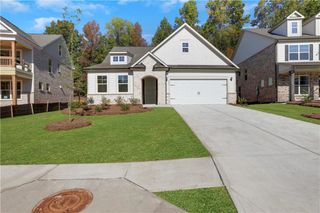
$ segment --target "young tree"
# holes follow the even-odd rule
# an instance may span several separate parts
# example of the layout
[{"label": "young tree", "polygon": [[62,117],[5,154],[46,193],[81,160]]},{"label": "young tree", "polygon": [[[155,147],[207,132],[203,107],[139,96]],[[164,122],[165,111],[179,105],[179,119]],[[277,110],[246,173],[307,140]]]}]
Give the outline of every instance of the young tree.
[{"label": "young tree", "polygon": [[132,32],[130,33],[131,39],[130,37],[131,41],[131,45],[134,46],[147,46],[147,42],[146,41],[142,36],[142,30],[141,26],[137,21],[133,26]]},{"label": "young tree", "polygon": [[164,17],[160,23],[160,26],[158,27],[154,36],[152,39],[152,46],[156,46],[158,44],[170,35],[173,31],[173,30],[170,24],[166,18]]},{"label": "young tree", "polygon": [[179,11],[180,17],[176,17],[175,20],[175,29],[176,29],[184,23],[186,23],[190,25],[191,27],[196,28],[198,23],[199,23],[198,16],[198,12],[196,0],[188,0],[188,1],[184,3],[183,7],[179,9]]}]

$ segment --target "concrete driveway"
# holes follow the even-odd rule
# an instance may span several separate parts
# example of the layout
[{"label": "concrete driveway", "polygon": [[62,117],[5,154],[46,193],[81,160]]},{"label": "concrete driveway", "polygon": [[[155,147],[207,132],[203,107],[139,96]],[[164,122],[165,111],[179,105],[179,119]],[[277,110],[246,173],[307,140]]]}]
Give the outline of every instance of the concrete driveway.
[{"label": "concrete driveway", "polygon": [[174,107],[213,155],[219,171],[239,212],[320,212],[320,172],[319,168],[320,132],[320,126],[271,114],[228,105],[183,105]]}]

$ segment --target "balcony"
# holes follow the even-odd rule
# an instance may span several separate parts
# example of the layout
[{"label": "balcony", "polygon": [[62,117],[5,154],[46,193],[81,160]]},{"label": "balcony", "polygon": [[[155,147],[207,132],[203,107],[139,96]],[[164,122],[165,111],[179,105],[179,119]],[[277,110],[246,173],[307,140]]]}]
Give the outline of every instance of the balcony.
[{"label": "balcony", "polygon": [[13,64],[13,59],[10,57],[0,57],[0,75],[2,76],[6,75],[8,76],[15,75],[19,77],[24,78],[32,79],[32,73],[31,64],[28,63],[23,60],[21,61],[16,60],[16,63],[14,67]]}]

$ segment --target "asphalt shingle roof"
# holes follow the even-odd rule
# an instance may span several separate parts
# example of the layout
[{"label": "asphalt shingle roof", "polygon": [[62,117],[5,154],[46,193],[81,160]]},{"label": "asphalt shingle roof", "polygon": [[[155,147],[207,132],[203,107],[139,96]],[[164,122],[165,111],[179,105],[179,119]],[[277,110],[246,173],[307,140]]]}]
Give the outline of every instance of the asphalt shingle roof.
[{"label": "asphalt shingle roof", "polygon": [[301,39],[309,39],[320,38],[320,36],[316,36],[305,34],[301,35],[303,36],[294,37],[290,37],[274,34],[269,32],[270,29],[269,29],[252,28],[248,29],[243,29],[246,31],[252,32],[257,34],[271,38],[277,40],[289,40],[296,39],[294,40]]}]

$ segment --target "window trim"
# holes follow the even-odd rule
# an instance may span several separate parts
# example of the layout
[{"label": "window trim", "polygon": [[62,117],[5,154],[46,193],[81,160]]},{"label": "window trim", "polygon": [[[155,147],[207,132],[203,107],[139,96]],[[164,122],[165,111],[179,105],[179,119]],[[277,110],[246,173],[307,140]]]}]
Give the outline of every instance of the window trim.
[{"label": "window trim", "polygon": [[[291,34],[296,35],[298,34],[298,22],[296,21],[292,21],[291,24]],[[296,32],[293,32],[293,29],[296,29]],[[295,27],[292,25],[296,24],[296,26]]]},{"label": "window trim", "polygon": [[[52,59],[50,58],[48,58],[48,71],[49,73],[53,73],[53,66]],[[51,62],[51,63],[50,64],[50,62]]]},{"label": "window trim", "polygon": [[[288,61],[309,61],[310,59],[310,44],[290,44],[292,45],[288,45]],[[303,53],[307,53],[308,55],[308,59],[301,59],[300,60],[302,52]],[[301,52],[301,46],[306,46],[308,47],[308,51]],[[296,52],[291,52],[291,47],[293,46],[297,46],[298,48]],[[298,58],[296,59],[291,59],[291,54],[297,54],[298,56]]]},{"label": "window trim", "polygon": [[[182,41],[181,45],[182,51],[182,53],[189,53],[189,49],[190,47],[189,42],[185,41]],[[184,46],[184,44],[187,44],[187,46]],[[185,50],[187,51],[184,51]]]},{"label": "window trim", "polygon": [[[129,75],[125,74],[121,74],[117,76],[117,81],[118,93],[128,93],[129,91]],[[127,83],[119,83],[119,77],[121,76],[126,76],[127,78]],[[122,92],[120,91],[120,87],[119,86],[121,85],[127,85],[127,91],[126,92]]]},{"label": "window trim", "polygon": [[[0,100],[8,101],[12,100],[12,82],[11,80],[7,80],[3,79],[4,80],[0,80]],[[9,99],[2,99],[1,91],[2,93],[1,87],[1,83],[4,82],[9,82],[9,86],[10,90],[9,89],[10,94]],[[23,84],[22,80],[17,80],[17,87],[18,85],[18,81],[20,84],[20,98],[17,98],[17,100],[22,100],[22,92]],[[18,91],[17,94],[18,96]]]},{"label": "window trim", "polygon": [[[46,91],[47,93],[51,93],[51,85],[49,83],[46,83]],[[48,88],[50,88],[48,89]],[[49,86],[49,87],[48,87]]]},{"label": "window trim", "polygon": [[[96,78],[96,92],[100,94],[107,94],[108,92],[108,76],[106,75],[97,75]],[[103,85],[104,84],[106,85],[106,92],[99,92],[99,91],[98,88],[99,90],[99,85]],[[102,83],[98,83],[98,78],[101,76],[106,77],[106,83]]]},{"label": "window trim", "polygon": [[[298,93],[295,92],[295,87],[294,90],[294,94],[297,95],[309,95],[310,93],[310,76],[308,75],[297,75],[296,74],[295,79],[298,78],[298,85],[294,84],[294,87],[298,86]],[[308,93],[306,94],[301,94],[301,87],[300,78],[303,77],[307,77],[308,79],[308,86],[307,84],[308,88]],[[307,85],[302,85],[305,86]]]},{"label": "window trim", "polygon": [[62,45],[60,45],[62,44],[58,45],[58,54],[61,58],[62,56]]},{"label": "window trim", "polygon": [[274,78],[270,77],[268,79],[268,84],[269,88],[271,86],[273,86],[273,79]]},{"label": "window trim", "polygon": [[[44,91],[44,83],[43,82],[39,82],[38,84],[38,88],[40,91]],[[41,83],[41,88],[39,88],[39,87]]]},{"label": "window trim", "polygon": [[265,83],[264,79],[261,79],[260,83],[260,87],[263,88],[265,87]]}]

